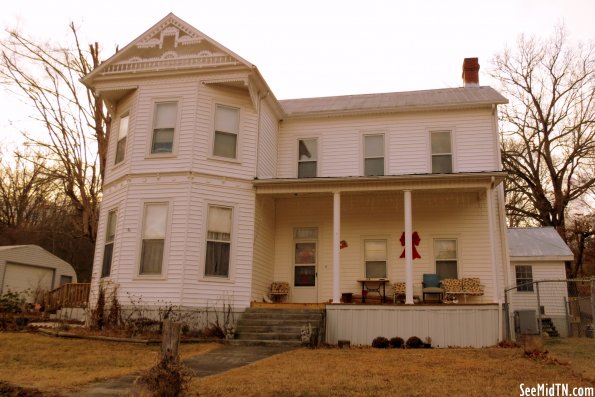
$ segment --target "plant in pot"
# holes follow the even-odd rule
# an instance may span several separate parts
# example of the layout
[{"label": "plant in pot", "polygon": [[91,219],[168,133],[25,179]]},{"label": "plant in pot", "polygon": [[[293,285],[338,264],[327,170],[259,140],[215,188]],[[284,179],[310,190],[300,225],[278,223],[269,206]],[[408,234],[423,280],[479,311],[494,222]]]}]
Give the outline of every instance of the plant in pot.
[{"label": "plant in pot", "polygon": [[431,348],[432,338],[428,336],[428,337],[425,338],[423,346],[425,348]]}]

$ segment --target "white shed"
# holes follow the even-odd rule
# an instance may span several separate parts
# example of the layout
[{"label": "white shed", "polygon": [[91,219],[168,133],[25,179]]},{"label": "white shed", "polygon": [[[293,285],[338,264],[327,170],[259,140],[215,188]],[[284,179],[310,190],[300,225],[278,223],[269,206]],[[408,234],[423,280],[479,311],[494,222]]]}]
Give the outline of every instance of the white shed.
[{"label": "white shed", "polygon": [[77,277],[74,269],[70,264],[40,247],[35,245],[20,245],[18,246],[0,246],[0,294],[4,294],[10,290],[12,292],[29,290],[33,291],[40,290],[51,290],[65,284],[77,282]]}]

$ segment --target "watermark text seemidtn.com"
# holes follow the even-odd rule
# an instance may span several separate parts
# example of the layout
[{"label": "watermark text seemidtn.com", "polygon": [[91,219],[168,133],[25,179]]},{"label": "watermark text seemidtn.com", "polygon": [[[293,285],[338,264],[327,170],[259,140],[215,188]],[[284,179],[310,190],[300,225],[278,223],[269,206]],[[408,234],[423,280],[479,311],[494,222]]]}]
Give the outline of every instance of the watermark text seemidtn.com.
[{"label": "watermark text seemidtn.com", "polygon": [[524,384],[519,385],[521,397],[525,397],[529,396],[534,397],[540,396],[551,397],[576,396],[588,396],[595,397],[595,392],[594,387],[569,387],[569,384],[557,383],[547,384],[549,383],[545,383],[534,386],[528,386]]}]

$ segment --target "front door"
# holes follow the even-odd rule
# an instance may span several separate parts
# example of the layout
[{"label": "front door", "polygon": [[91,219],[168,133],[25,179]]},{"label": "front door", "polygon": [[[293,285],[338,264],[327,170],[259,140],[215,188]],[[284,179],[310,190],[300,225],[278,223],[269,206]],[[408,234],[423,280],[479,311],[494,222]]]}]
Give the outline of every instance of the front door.
[{"label": "front door", "polygon": [[318,228],[297,228],[294,230],[293,281],[292,302],[308,303],[317,302],[318,298],[317,289],[317,246]]}]

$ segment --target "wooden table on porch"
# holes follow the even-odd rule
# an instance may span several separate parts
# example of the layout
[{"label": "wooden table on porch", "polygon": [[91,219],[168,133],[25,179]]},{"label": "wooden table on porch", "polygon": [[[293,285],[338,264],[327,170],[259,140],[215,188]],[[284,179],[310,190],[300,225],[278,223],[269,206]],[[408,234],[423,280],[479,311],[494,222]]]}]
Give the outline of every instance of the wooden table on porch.
[{"label": "wooden table on porch", "polygon": [[390,281],[385,278],[367,278],[363,279],[356,280],[362,284],[362,303],[365,303],[365,299],[368,292],[377,292],[382,299],[382,303],[386,303],[386,295],[385,284]]}]

